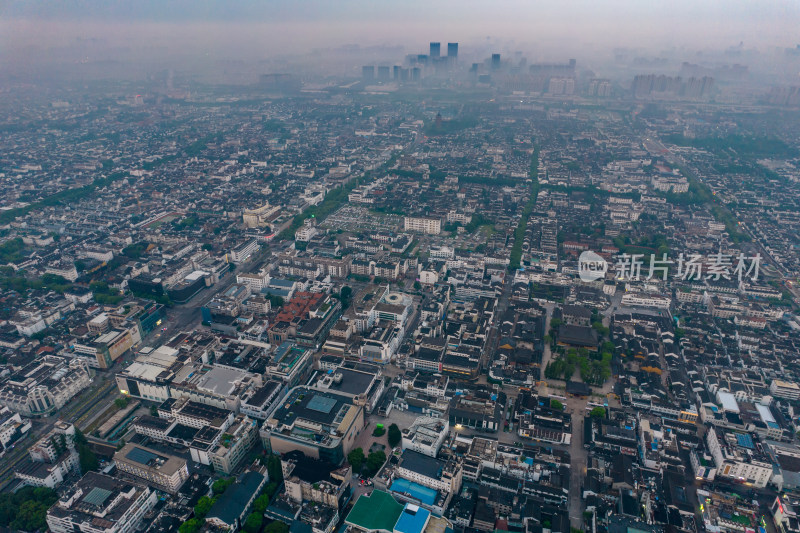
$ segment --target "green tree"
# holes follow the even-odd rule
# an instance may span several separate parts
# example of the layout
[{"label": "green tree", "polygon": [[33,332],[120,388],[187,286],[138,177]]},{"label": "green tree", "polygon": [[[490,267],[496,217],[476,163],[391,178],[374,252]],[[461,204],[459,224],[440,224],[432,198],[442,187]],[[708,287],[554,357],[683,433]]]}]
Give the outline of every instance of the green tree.
[{"label": "green tree", "polygon": [[594,408],[590,411],[589,415],[594,418],[604,418],[606,414],[606,412],[605,408],[599,406]]},{"label": "green tree", "polygon": [[97,471],[99,468],[99,462],[95,453],[85,443],[78,446],[79,461],[82,473],[86,473],[90,471]]},{"label": "green tree", "polygon": [[388,429],[388,440],[389,446],[393,448],[397,446],[402,440],[402,434],[398,426],[393,422]]},{"label": "green tree", "polygon": [[219,495],[225,492],[230,485],[235,481],[235,478],[231,477],[229,478],[225,478],[217,480],[212,484],[212,490],[215,495]]},{"label": "green tree", "polygon": [[386,460],[386,455],[382,450],[378,450],[369,454],[366,462],[367,468],[371,475],[377,473],[380,468]]},{"label": "green tree", "polygon": [[289,533],[289,526],[281,521],[276,520],[271,523],[264,528],[264,533]]},{"label": "green tree", "polygon": [[342,308],[344,309],[348,308],[351,302],[352,298],[352,288],[348,286],[343,286],[340,291],[339,298],[341,302]]},{"label": "green tree", "polygon": [[194,508],[194,514],[196,518],[201,519],[205,517],[210,510],[214,503],[212,499],[207,496],[202,496],[198,501]]},{"label": "green tree", "polygon": [[10,525],[11,529],[21,531],[36,531],[46,528],[46,515],[48,508],[41,502],[29,500],[21,504],[15,518]]},{"label": "green tree", "polygon": [[154,417],[158,417],[158,409],[156,405],[151,405],[150,408],[150,415]]},{"label": "green tree", "polygon": [[75,432],[73,438],[73,440],[76,445],[84,445],[88,444],[88,442],[85,436],[81,431],[81,430],[76,427],[75,428]]},{"label": "green tree", "polygon": [[551,399],[550,403],[550,407],[557,410],[563,410],[564,406],[561,402],[555,399]]},{"label": "green tree", "polygon": [[283,478],[281,460],[278,455],[270,455],[267,460],[267,466],[269,478],[270,482],[280,483]]},{"label": "green tree", "polygon": [[597,321],[592,324],[592,327],[601,335],[607,335],[609,332],[609,328],[605,327],[602,323],[601,321]]},{"label": "green tree", "polygon": [[245,532],[250,533],[258,533],[262,527],[263,521],[263,515],[260,513],[255,513],[255,512],[248,515],[245,521],[243,528]]},{"label": "green tree", "polygon": [[259,496],[254,502],[253,507],[256,512],[263,514],[268,507],[271,499],[271,495],[265,493]]},{"label": "green tree", "polygon": [[365,459],[365,456],[362,448],[356,448],[349,453],[348,452],[347,459],[348,463],[352,466],[354,473],[360,473],[363,467]]},{"label": "green tree", "polygon": [[179,533],[194,533],[202,527],[203,523],[200,519],[192,518],[181,525],[178,529]]},{"label": "green tree", "polygon": [[114,400],[114,404],[118,409],[122,409],[126,408],[129,402],[127,398],[123,397]]}]

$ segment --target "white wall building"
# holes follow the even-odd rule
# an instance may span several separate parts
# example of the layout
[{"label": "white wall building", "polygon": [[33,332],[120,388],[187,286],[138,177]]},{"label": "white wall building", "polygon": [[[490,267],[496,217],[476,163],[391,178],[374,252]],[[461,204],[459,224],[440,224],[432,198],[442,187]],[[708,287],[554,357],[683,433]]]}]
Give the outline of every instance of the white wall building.
[{"label": "white wall building", "polygon": [[404,231],[411,231],[429,234],[441,234],[441,220],[439,219],[423,217],[404,217]]}]

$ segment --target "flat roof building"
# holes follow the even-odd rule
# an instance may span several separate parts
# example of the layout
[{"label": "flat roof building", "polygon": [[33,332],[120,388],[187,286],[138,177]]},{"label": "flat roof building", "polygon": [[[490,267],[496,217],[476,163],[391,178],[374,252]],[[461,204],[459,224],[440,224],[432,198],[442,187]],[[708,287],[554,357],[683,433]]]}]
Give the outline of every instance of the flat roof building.
[{"label": "flat roof building", "polygon": [[93,533],[100,531],[107,533],[129,533],[137,530],[145,514],[154,507],[157,501],[157,493],[146,486],[94,472],[88,472],[48,510],[46,520],[50,531],[57,533],[71,533],[80,532]]},{"label": "flat roof building", "polygon": [[272,452],[284,453],[294,450],[300,450],[307,456],[339,465],[354,445],[356,435],[364,426],[364,408],[354,404],[352,397],[330,392],[325,392],[306,387],[295,387],[278,405],[265,422],[260,433],[265,447]]},{"label": "flat roof building", "polygon": [[189,476],[186,460],[175,456],[166,455],[151,449],[128,442],[124,447],[114,454],[114,461],[120,471],[145,480],[150,484],[161,490],[174,494],[178,491],[183,483]]}]

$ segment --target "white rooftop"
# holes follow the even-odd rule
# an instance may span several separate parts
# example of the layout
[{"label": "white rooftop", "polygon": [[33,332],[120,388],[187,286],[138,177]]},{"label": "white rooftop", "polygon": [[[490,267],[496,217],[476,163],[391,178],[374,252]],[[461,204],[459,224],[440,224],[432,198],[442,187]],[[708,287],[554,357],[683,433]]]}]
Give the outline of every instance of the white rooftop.
[{"label": "white rooftop", "polygon": [[126,368],[126,373],[130,375],[141,379],[153,381],[164,369],[150,364],[144,364],[139,362],[135,362]]},{"label": "white rooftop", "polygon": [[762,419],[766,423],[776,423],[775,419],[768,407],[760,404],[756,404],[755,406],[758,412]]},{"label": "white rooftop", "polygon": [[211,392],[219,395],[228,396],[233,393],[237,385],[245,379],[249,374],[245,371],[228,367],[215,366],[203,374],[196,382],[197,388]]},{"label": "white rooftop", "polygon": [[717,397],[724,410],[730,412],[737,413],[741,413],[734,395],[728,392],[720,391],[717,393]]}]

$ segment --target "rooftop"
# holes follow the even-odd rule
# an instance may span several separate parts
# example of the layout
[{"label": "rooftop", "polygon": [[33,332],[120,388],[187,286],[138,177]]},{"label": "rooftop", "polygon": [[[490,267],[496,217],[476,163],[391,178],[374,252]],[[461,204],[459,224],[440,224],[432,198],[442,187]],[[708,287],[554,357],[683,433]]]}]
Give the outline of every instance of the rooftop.
[{"label": "rooftop", "polygon": [[400,504],[389,494],[380,490],[373,490],[371,494],[364,494],[358,499],[345,520],[346,523],[363,529],[367,531],[381,531],[392,532],[404,510],[404,506]]}]

